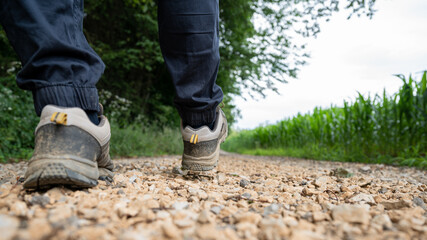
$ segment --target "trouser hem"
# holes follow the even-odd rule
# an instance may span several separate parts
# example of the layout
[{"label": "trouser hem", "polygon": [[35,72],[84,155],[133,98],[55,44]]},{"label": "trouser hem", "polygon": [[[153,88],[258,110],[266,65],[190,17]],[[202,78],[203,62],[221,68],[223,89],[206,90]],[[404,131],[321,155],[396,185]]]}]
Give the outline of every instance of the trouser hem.
[{"label": "trouser hem", "polygon": [[213,106],[215,107],[210,108],[200,111],[185,110],[182,108],[177,107],[180,114],[182,120],[185,125],[196,126],[200,126],[209,125],[215,121],[216,119],[216,111],[217,105]]},{"label": "trouser hem", "polygon": [[34,107],[37,115],[40,116],[42,110],[45,106],[50,104],[59,106],[64,107],[78,107],[86,111],[99,111],[99,103],[98,92],[96,87],[61,85],[54,85],[40,88],[33,90]]}]

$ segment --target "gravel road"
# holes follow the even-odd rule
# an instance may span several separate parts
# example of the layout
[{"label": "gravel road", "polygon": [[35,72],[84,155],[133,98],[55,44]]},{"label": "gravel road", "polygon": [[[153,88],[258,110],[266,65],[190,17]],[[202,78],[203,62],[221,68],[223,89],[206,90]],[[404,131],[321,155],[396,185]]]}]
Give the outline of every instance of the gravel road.
[{"label": "gravel road", "polygon": [[0,239],[216,239],[427,239],[427,172],[411,168],[400,168],[388,166],[315,161],[285,158],[244,156],[224,153],[216,170],[201,174],[181,171],[178,167],[181,158],[177,156],[115,160],[117,174],[112,181],[100,181],[96,188],[81,190],[72,190],[61,187],[54,188],[46,192],[28,192],[22,189],[22,177],[26,168],[26,163],[0,164]]}]

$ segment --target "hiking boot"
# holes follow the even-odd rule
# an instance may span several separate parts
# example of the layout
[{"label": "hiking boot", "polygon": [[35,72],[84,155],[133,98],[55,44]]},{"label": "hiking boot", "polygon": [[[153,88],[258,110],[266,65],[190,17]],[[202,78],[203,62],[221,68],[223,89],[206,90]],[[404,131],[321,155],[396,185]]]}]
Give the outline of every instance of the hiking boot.
[{"label": "hiking boot", "polygon": [[182,158],[182,166],[184,169],[196,171],[207,171],[212,169],[217,166],[220,149],[220,144],[225,141],[228,131],[227,121],[224,113],[218,106],[214,127],[212,131],[208,126],[203,126],[197,129],[187,126],[183,128],[181,123],[181,129],[184,145],[184,152]]},{"label": "hiking boot", "polygon": [[112,171],[114,167],[109,155],[110,127],[109,123],[106,117],[101,114],[99,125],[93,124],[82,109],[78,108],[67,108],[50,105],[46,105],[43,109],[41,114],[40,121],[35,131],[35,146],[33,155],[28,164],[28,168],[25,174],[24,188],[30,189],[39,188],[48,188],[53,185],[65,185],[77,188],[92,187],[97,185],[97,181],[100,176],[107,176],[112,177]]}]

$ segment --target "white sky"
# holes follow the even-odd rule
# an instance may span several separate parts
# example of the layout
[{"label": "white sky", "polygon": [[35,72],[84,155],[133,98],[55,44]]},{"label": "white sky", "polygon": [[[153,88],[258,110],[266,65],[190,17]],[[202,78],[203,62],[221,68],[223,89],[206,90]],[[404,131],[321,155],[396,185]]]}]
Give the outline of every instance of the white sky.
[{"label": "white sky", "polygon": [[359,91],[366,96],[369,92],[372,96],[377,93],[381,94],[384,88],[389,93],[394,93],[401,85],[401,81],[392,74],[414,75],[419,79],[419,72],[427,69],[427,0],[379,0],[376,6],[377,12],[371,20],[366,17],[347,19],[348,13],[343,12],[333,15],[330,21],[321,24],[321,31],[316,39],[310,39],[307,47],[311,54],[307,65],[301,68],[297,79],[292,79],[286,84],[278,85],[280,95],[270,92],[265,99],[254,100],[250,99],[246,101],[240,98],[234,100],[241,112],[242,118],[238,120],[236,126],[240,129],[253,128],[263,124],[270,124],[294,115],[311,111],[317,106],[328,107],[332,104],[342,106],[344,99],[353,100]]}]

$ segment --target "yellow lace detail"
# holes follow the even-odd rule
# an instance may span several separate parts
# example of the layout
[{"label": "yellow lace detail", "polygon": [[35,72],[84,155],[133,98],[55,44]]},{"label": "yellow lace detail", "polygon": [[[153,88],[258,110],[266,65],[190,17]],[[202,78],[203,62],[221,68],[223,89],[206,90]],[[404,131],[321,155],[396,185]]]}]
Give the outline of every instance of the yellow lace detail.
[{"label": "yellow lace detail", "polygon": [[67,114],[65,113],[60,112],[57,112],[53,113],[50,120],[52,121],[50,122],[53,122],[57,124],[66,125],[67,123]]}]

